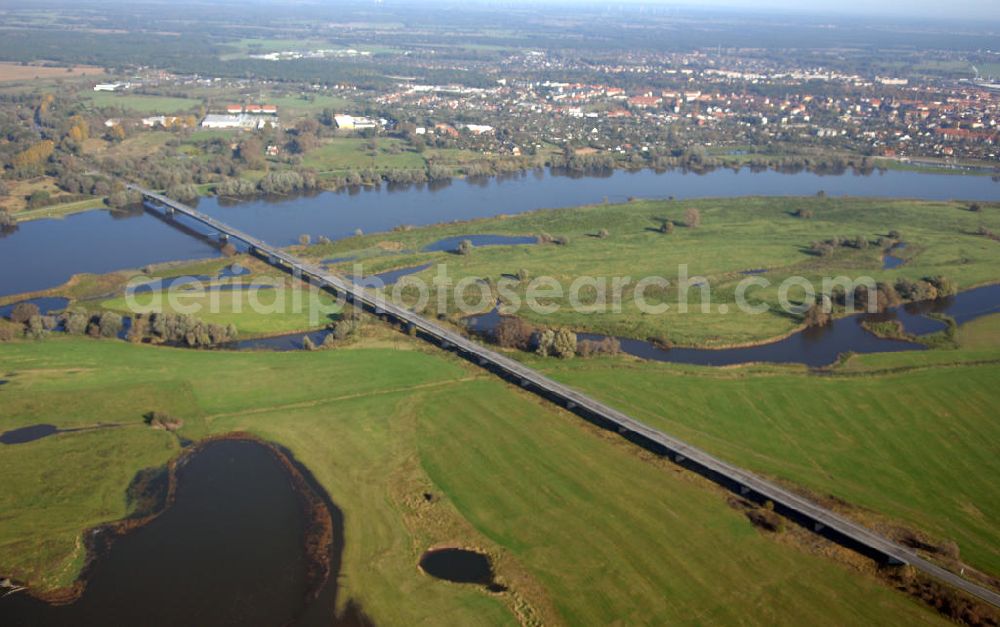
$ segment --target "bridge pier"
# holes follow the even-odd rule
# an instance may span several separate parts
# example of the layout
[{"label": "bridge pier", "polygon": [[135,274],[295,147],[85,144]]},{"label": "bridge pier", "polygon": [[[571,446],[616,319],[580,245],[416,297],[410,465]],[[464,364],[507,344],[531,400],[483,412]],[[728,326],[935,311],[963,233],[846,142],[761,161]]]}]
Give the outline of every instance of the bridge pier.
[{"label": "bridge pier", "polygon": [[218,240],[223,243],[228,242],[229,238],[229,234],[222,232],[221,231],[218,235]]}]

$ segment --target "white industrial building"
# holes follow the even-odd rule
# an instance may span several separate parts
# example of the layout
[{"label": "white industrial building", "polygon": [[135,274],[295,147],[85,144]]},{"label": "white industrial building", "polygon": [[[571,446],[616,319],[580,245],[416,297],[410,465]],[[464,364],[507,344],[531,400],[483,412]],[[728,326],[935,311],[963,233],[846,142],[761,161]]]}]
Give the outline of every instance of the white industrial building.
[{"label": "white industrial building", "polygon": [[347,114],[337,114],[333,117],[338,128],[348,130],[355,130],[374,129],[377,123],[369,118],[352,116]]},{"label": "white industrial building", "polygon": [[232,129],[255,130],[262,130],[269,124],[273,127],[278,127],[278,122],[273,116],[266,116],[242,114],[237,115],[217,114],[208,114],[201,123],[201,128],[214,129]]}]

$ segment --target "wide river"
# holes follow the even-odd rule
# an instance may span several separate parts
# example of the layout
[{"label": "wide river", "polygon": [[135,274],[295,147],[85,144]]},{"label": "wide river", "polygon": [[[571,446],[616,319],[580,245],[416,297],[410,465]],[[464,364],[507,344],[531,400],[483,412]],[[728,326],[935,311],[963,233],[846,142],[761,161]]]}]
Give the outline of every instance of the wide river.
[{"label": "wide river", "polygon": [[[302,234],[340,238],[360,229],[366,232],[384,231],[403,224],[421,225],[591,203],[625,201],[628,197],[657,198],[729,197],[747,195],[812,195],[821,190],[832,196],[908,197],[941,200],[954,199],[992,201],[1000,200],[1000,184],[985,176],[931,174],[892,170],[866,176],[852,175],[823,176],[806,172],[794,174],[723,170],[701,175],[676,171],[657,173],[652,171],[628,172],[618,170],[603,176],[569,177],[538,170],[500,179],[456,180],[450,184],[413,186],[400,190],[386,188],[295,197],[283,200],[257,200],[227,205],[214,198],[203,199],[197,207],[210,215],[276,245],[289,245]],[[0,296],[45,289],[59,285],[76,272],[100,273],[171,260],[189,259],[217,255],[215,247],[184,234],[141,211],[125,215],[96,210],[58,220],[40,220],[22,224],[17,231],[0,238]]]}]

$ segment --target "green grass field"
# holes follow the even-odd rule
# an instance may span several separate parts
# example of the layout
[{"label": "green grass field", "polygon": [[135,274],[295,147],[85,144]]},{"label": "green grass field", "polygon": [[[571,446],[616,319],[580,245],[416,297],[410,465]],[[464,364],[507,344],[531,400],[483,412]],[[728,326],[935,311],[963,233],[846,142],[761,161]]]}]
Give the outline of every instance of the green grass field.
[{"label": "green grass field", "polygon": [[[964,288],[1000,280],[1000,245],[975,233],[980,225],[1000,230],[1000,209],[989,205],[980,213],[969,212],[963,203],[871,199],[749,198],[688,201],[647,201],[546,211],[351,238],[305,251],[317,257],[340,256],[374,257],[365,266],[368,273],[432,261],[446,263],[453,282],[466,276],[499,278],[524,268],[532,278],[550,275],[563,286],[564,297],[551,299],[561,310],[548,316],[521,309],[520,316],[539,323],[636,338],[665,337],[680,345],[715,346],[757,342],[785,334],[800,325],[799,318],[779,310],[778,287],[786,277],[803,276],[820,290],[823,277],[871,277],[877,281],[945,275]],[[665,301],[672,308],[661,315],[641,313],[627,288],[621,312],[573,312],[568,296],[573,281],[582,276],[605,278],[609,289],[612,277],[630,277],[633,283],[646,276],[661,276],[672,282]],[[479,248],[464,256],[441,253],[386,255],[386,250],[417,250],[439,238],[477,233],[535,235],[543,233],[570,238],[567,246],[549,245]],[[876,245],[864,250],[841,248],[831,257],[815,257],[807,251],[810,242],[838,236],[863,236],[871,241],[893,229],[900,230],[907,247],[901,253],[907,264],[892,270],[882,270],[882,251]],[[711,287],[711,312],[702,314],[700,290],[693,290],[688,314],[676,307],[679,266],[686,264],[689,277],[704,276]],[[740,272],[767,268],[768,288],[752,287],[747,293],[751,304],[767,303],[772,310],[760,315],[741,312],[736,306],[735,289],[746,277]],[[691,206],[701,211],[701,227],[684,227],[684,211]],[[678,223],[672,234],[664,235],[656,230],[665,218]],[[796,218],[790,214],[801,207],[814,211],[813,219]],[[788,297],[798,303],[803,293],[793,288]],[[606,239],[595,237],[602,228],[610,232]],[[433,268],[419,275],[429,279],[437,271]],[[726,315],[719,312],[720,304],[728,308]],[[584,301],[594,291],[582,291]],[[650,303],[665,302],[652,295]]]},{"label": "green grass field", "polygon": [[[32,443],[4,447],[0,463],[5,479],[0,486],[0,571],[50,587],[71,582],[80,563],[79,534],[87,527],[125,514],[124,490],[134,471],[164,462],[178,451],[173,435],[141,426],[141,414],[155,408],[184,418],[187,438],[244,429],[286,446],[309,468],[346,515],[342,599],[356,598],[378,624],[514,624],[517,620],[572,624],[737,622],[744,623],[876,624],[889,622],[940,623],[938,616],[865,574],[757,530],[707,482],[653,459],[629,444],[457,360],[398,336],[396,351],[376,345],[315,353],[240,353],[171,349],[81,338],[0,344],[4,373],[2,430],[46,421],[64,427],[116,421],[126,427],[58,435]],[[420,573],[415,565],[424,548],[444,543],[478,547],[494,556],[499,577],[511,590],[501,596],[438,581]]]},{"label": "green grass field", "polygon": [[112,92],[95,92],[85,97],[92,107],[118,107],[139,113],[154,113],[169,114],[194,111],[202,104],[200,100],[158,96],[152,96],[137,94],[120,94]]},{"label": "green grass field", "polygon": [[753,367],[722,370],[611,358],[562,362],[555,360],[529,360],[556,378],[594,395],[652,425],[746,468],[801,485],[821,495],[830,495],[942,538],[956,540],[965,561],[991,573],[1000,573],[1000,494],[993,488],[1000,479],[1000,460],[996,445],[1000,432],[996,411],[1000,398],[996,386],[1000,371],[1000,316],[990,316],[965,326],[959,336],[968,349],[858,356],[831,376],[818,376],[790,367]]},{"label": "green grass field", "polygon": [[159,312],[176,313],[189,313],[209,323],[224,325],[233,324],[238,329],[241,338],[275,335],[324,327],[340,309],[330,295],[279,284],[279,288],[244,291],[215,291],[200,289],[188,292],[178,290],[173,297],[162,291],[135,295],[134,302],[139,307],[133,308],[125,297],[118,297],[101,302],[101,307],[127,314]]},{"label": "green grass field", "polygon": [[304,167],[312,168],[321,173],[334,171],[359,170],[368,168],[383,169],[423,169],[426,164],[423,156],[407,149],[405,142],[396,139],[378,138],[376,142],[376,153],[373,158],[368,149],[368,140],[358,137],[338,137],[326,141],[323,145],[305,154],[302,163]]}]

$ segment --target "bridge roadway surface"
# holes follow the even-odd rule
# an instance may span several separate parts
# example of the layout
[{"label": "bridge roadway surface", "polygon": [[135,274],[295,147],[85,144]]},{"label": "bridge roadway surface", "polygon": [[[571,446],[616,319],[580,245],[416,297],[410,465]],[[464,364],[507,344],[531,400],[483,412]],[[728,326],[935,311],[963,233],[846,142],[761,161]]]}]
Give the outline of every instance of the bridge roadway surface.
[{"label": "bridge roadway surface", "polygon": [[697,466],[738,486],[743,495],[755,494],[813,523],[813,530],[829,529],[893,563],[908,564],[930,576],[1000,608],[1000,594],[976,584],[921,557],[913,551],[878,534],[828,509],[739,467],[734,466],[626,415],[507,357],[421,316],[384,300],[351,281],[329,273],[319,266],[307,263],[192,208],[150,190],[130,185],[130,188],[141,192],[145,198],[199,222],[225,236],[245,242],[259,253],[268,256],[272,264],[300,274],[311,282],[348,297],[353,301],[384,312],[438,341],[445,348],[452,347],[476,359],[481,366],[491,366],[551,397],[559,398],[571,411],[578,408],[617,426],[621,433],[631,432],[665,448],[676,463]]}]

